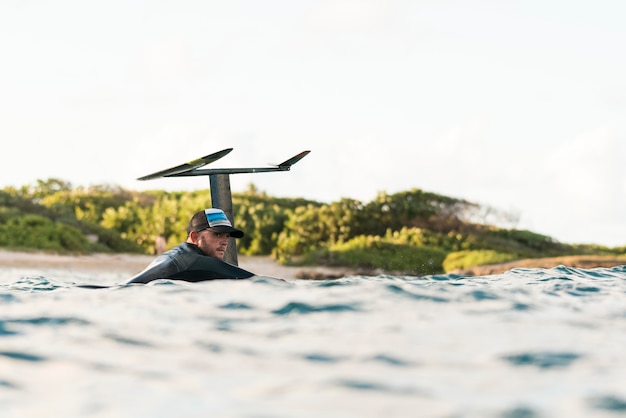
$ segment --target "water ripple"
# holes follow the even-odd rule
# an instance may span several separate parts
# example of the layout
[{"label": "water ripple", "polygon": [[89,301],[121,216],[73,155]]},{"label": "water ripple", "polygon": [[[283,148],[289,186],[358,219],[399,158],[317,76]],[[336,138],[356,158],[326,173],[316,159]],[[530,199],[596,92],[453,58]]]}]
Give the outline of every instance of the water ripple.
[{"label": "water ripple", "polygon": [[70,317],[36,317],[32,318],[24,318],[0,320],[0,336],[20,335],[19,331],[13,329],[12,325],[52,326],[62,326],[71,324],[84,325],[90,325],[89,322],[81,319]]},{"label": "water ripple", "polygon": [[299,302],[289,302],[288,304],[271,312],[278,315],[287,315],[292,313],[301,314],[307,314],[321,312],[333,312],[360,311],[358,307],[351,304],[335,304],[321,305],[317,306]]},{"label": "water ripple", "polygon": [[2,356],[17,360],[33,362],[40,362],[46,360],[46,358],[42,356],[22,352],[6,351],[1,351],[0,356]]},{"label": "water ripple", "polygon": [[449,299],[437,296],[428,295],[409,291],[398,285],[392,284],[385,287],[392,292],[400,295],[408,297],[412,299],[429,301],[441,303],[449,302]]},{"label": "water ripple", "polygon": [[371,381],[352,379],[343,379],[338,381],[335,383],[339,386],[354,390],[363,391],[383,392],[404,395],[415,395],[417,392],[413,387],[398,387]]},{"label": "water ripple", "polygon": [[496,300],[501,298],[493,292],[486,291],[482,290],[476,290],[469,293],[476,301],[491,300]]},{"label": "water ripple", "polygon": [[[156,286],[130,285],[115,293],[102,288],[113,281],[110,274],[89,278],[89,290],[73,284],[83,280],[68,270],[59,281],[41,277],[15,279],[21,275],[6,271],[0,289],[0,396],[10,400],[9,413],[2,408],[2,417],[45,416],[47,404],[66,405],[70,416],[77,416],[97,399],[103,408],[98,415],[126,417],[141,415],[160,416],[213,416],[224,410],[235,416],[252,416],[275,401],[281,410],[267,410],[266,415],[278,416],[285,411],[306,411],[306,417],[328,416],[333,406],[346,405],[335,416],[412,416],[424,411],[431,416],[532,418],[542,416],[568,416],[625,415],[626,399],[622,384],[626,361],[621,353],[626,333],[626,266],[590,270],[561,267],[546,269],[515,269],[502,274],[474,277],[439,275],[419,277],[382,275],[374,277],[354,276],[326,281],[281,281],[267,278],[245,281],[218,281],[203,283],[160,282]],[[135,401],[149,410],[125,408]],[[69,377],[59,386],[59,370]],[[169,376],[155,382],[154,376]]]},{"label": "water ripple", "polygon": [[404,360],[397,357],[384,354],[380,354],[371,358],[370,360],[383,363],[389,365],[393,366],[402,367],[411,366],[412,363]]},{"label": "water ripple", "polygon": [[309,361],[321,363],[335,363],[341,361],[340,357],[333,356],[319,353],[312,353],[303,356],[304,359]]},{"label": "water ripple", "polygon": [[8,293],[0,293],[0,304],[3,303],[10,303],[18,301],[18,299],[15,295]]},{"label": "water ripple", "polygon": [[593,408],[600,409],[616,412],[626,412],[626,399],[615,396],[610,395],[592,399]]},{"label": "water ripple", "polygon": [[12,284],[8,285],[8,288],[12,290],[31,292],[54,291],[54,290],[67,286],[63,285],[54,283],[43,276],[37,276],[33,277],[24,277],[17,281]]},{"label": "water ripple", "polygon": [[36,317],[32,318],[14,319],[5,321],[8,323],[25,324],[39,326],[53,326],[73,324],[83,325],[87,325],[91,324],[87,321],[82,319],[71,317]]},{"label": "water ripple", "polygon": [[122,344],[134,346],[149,347],[153,346],[151,343],[137,339],[123,336],[116,334],[107,334],[103,336],[114,341]]},{"label": "water ripple", "polygon": [[20,334],[16,331],[14,331],[6,328],[7,321],[0,321],[0,336],[5,336],[16,335]]},{"label": "water ripple", "polygon": [[503,359],[516,366],[535,366],[542,369],[546,369],[558,367],[560,368],[569,366],[571,364],[582,356],[580,354],[571,352],[530,352],[528,353],[523,353],[504,356]]},{"label": "water ripple", "polygon": [[229,302],[218,307],[222,309],[233,310],[250,310],[255,309],[250,305],[245,303],[237,302]]},{"label": "water ripple", "polygon": [[529,408],[525,407],[518,407],[511,410],[505,412],[502,416],[502,418],[534,418],[539,416],[535,411]]},{"label": "water ripple", "polygon": [[0,379],[0,387],[4,388],[13,389],[17,389],[17,386],[10,382],[9,381]]}]

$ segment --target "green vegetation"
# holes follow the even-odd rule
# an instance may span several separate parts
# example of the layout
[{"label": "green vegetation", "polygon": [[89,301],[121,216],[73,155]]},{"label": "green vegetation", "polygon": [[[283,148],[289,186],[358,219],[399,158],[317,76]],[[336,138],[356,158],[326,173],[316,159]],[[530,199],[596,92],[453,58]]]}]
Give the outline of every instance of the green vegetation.
[{"label": "green vegetation", "polygon": [[379,236],[359,236],[344,243],[339,243],[332,245],[327,249],[311,253],[308,258],[309,263],[319,263],[331,266],[349,266],[366,270],[377,270],[389,272],[400,272],[411,275],[419,275],[440,273],[446,255],[446,251],[433,247],[423,246],[419,247],[391,242]]},{"label": "green vegetation", "polygon": [[[248,255],[272,255],[279,263],[340,266],[415,274],[434,274],[484,264],[497,263],[519,259],[571,255],[616,255],[626,253],[626,247],[614,248],[592,245],[576,245],[560,243],[549,237],[528,231],[502,228],[471,221],[482,208],[477,204],[416,189],[394,194],[380,193],[374,200],[366,203],[346,198],[327,204],[299,198],[277,198],[258,191],[252,184],[246,192],[232,194],[236,225],[246,232],[246,236],[238,241],[238,252]],[[116,186],[76,187],[57,179],[47,179],[18,189],[11,187],[0,190],[0,248],[40,250],[65,253],[118,252],[155,254],[154,243],[158,235],[164,235],[169,248],[185,240],[187,221],[195,211],[211,206],[209,189],[187,192],[167,192],[159,190],[140,192],[125,190]]]},{"label": "green vegetation", "polygon": [[503,253],[493,250],[463,250],[465,251],[452,252],[448,254],[443,262],[443,267],[445,271],[451,271],[459,269],[466,269],[475,266],[502,263],[519,259],[519,256],[509,253]]}]

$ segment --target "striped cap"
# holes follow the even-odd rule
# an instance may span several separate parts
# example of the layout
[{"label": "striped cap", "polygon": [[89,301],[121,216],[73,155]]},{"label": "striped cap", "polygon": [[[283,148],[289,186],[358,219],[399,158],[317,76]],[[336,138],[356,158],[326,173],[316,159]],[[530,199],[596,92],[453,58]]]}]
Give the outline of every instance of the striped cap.
[{"label": "striped cap", "polygon": [[192,230],[197,232],[208,229],[223,233],[229,233],[231,237],[240,238],[245,234],[240,230],[233,227],[223,210],[215,208],[210,208],[195,213],[188,224],[187,231],[189,234]]}]

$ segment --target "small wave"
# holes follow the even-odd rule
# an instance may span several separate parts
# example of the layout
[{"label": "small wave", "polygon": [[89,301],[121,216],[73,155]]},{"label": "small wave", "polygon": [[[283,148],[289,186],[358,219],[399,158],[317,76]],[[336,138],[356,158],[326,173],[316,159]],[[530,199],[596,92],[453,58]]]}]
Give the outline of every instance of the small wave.
[{"label": "small wave", "polygon": [[17,389],[18,387],[9,381],[0,379],[0,388]]},{"label": "small wave", "polygon": [[40,326],[45,326],[49,325],[53,326],[62,325],[74,324],[83,325],[89,325],[90,323],[82,319],[71,317],[36,317],[32,318],[17,319],[7,320],[8,323],[23,324],[33,325]]},{"label": "small wave", "polygon": [[508,410],[503,413],[502,418],[533,418],[541,416],[531,408],[525,407],[517,407],[513,409]]},{"label": "small wave", "polygon": [[340,357],[333,356],[325,354],[317,353],[311,353],[303,356],[304,359],[308,361],[320,363],[334,363],[338,362],[342,360]]},{"label": "small wave", "polygon": [[274,286],[287,287],[293,286],[293,283],[279,278],[275,278],[270,276],[254,276],[246,280],[258,284],[265,284]]},{"label": "small wave", "polygon": [[32,318],[24,318],[0,320],[0,336],[19,335],[20,332],[12,328],[16,325],[49,326],[62,326],[71,324],[84,325],[90,325],[89,322],[81,319],[70,317],[36,317]]},{"label": "small wave", "polygon": [[207,342],[200,341],[196,342],[197,346],[210,352],[215,354],[220,353],[224,351],[224,347],[220,344],[212,342]]},{"label": "small wave", "polygon": [[107,334],[102,337],[115,341],[122,344],[134,346],[149,347],[153,346],[151,343],[137,339],[123,336],[115,334]]},{"label": "small wave", "polygon": [[496,300],[501,298],[493,292],[491,292],[483,290],[474,290],[469,293],[469,294],[473,299],[477,301],[490,300]]},{"label": "small wave", "polygon": [[16,296],[9,293],[1,293],[0,296],[0,304],[6,303],[10,303],[18,301],[18,299]]},{"label": "small wave", "polygon": [[604,279],[613,278],[626,279],[626,265],[618,266],[610,268],[598,268],[586,269],[573,267],[569,267],[561,265],[551,268],[515,268],[499,275],[493,275],[499,277],[514,277],[527,278],[535,282],[559,280],[566,281],[575,281],[579,279]]},{"label": "small wave", "polygon": [[404,367],[414,365],[410,362],[397,357],[385,354],[379,354],[369,359],[371,361],[383,363],[388,365],[400,367]]},{"label": "small wave", "polygon": [[403,387],[393,386],[372,381],[352,379],[343,379],[336,382],[337,385],[346,388],[361,391],[383,392],[402,395],[415,395],[418,391],[411,387]]},{"label": "small wave", "polygon": [[601,288],[593,286],[579,286],[574,289],[578,292],[584,292],[582,293],[588,292],[593,293],[600,292],[601,290]]},{"label": "small wave", "polygon": [[60,284],[55,283],[43,276],[36,276],[34,277],[23,277],[19,280],[11,284],[7,285],[7,288],[11,290],[30,292],[53,291],[60,288],[67,287],[66,285]]},{"label": "small wave", "polygon": [[428,295],[409,291],[400,286],[395,284],[391,284],[386,286],[387,289],[393,293],[408,297],[412,299],[429,301],[441,303],[449,302],[449,299],[437,296]]},{"label": "small wave", "polygon": [[349,276],[344,278],[326,280],[313,282],[316,286],[321,288],[332,287],[358,285],[360,281],[365,278],[361,276]]},{"label": "small wave", "polygon": [[218,307],[222,309],[233,310],[250,310],[255,309],[250,305],[245,303],[239,302],[230,302],[220,306]]},{"label": "small wave", "polygon": [[294,302],[290,302],[281,308],[279,308],[271,312],[277,315],[286,315],[294,313],[299,314],[308,314],[320,312],[334,312],[332,313],[351,311],[357,311],[361,310],[357,306],[350,304],[332,304],[315,306],[306,303]]},{"label": "small wave", "polygon": [[534,366],[543,369],[567,367],[575,361],[582,357],[580,354],[571,352],[530,352],[504,356],[503,359],[516,366]]},{"label": "small wave", "polygon": [[447,274],[445,275],[434,275],[428,276],[429,279],[437,281],[451,281],[455,280],[462,279],[465,277],[460,275],[454,274]]},{"label": "small wave", "polygon": [[591,399],[591,403],[594,408],[616,412],[626,412],[626,399],[611,395]]},{"label": "small wave", "polygon": [[33,354],[26,353],[22,352],[6,351],[0,351],[0,356],[8,357],[8,358],[17,360],[33,362],[39,362],[47,360],[45,357]]},{"label": "small wave", "polygon": [[0,336],[5,336],[16,335],[20,334],[18,332],[13,330],[7,329],[5,323],[6,325],[7,321],[0,321]]}]

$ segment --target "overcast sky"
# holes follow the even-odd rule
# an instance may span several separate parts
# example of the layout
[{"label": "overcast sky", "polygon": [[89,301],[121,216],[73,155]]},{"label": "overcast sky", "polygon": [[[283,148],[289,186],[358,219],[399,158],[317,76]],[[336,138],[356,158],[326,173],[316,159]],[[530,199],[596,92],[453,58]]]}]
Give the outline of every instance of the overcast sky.
[{"label": "overcast sky", "polygon": [[250,183],[276,197],[303,197],[330,203],[345,196],[369,202],[380,191],[391,193],[418,188],[520,214],[517,227],[545,234],[564,242],[626,246],[626,53],[626,2],[619,0],[574,1],[570,0],[476,1],[432,0],[264,0],[181,0],[171,1],[3,0],[0,4],[0,139],[0,187],[25,185],[53,177],[78,185],[113,184],[136,190],[150,189],[187,190],[208,188],[208,177],[169,178],[139,182],[136,178],[231,146],[235,150],[213,167],[263,166],[280,162],[306,149],[312,152],[288,172],[232,175],[233,192],[245,190]]}]

